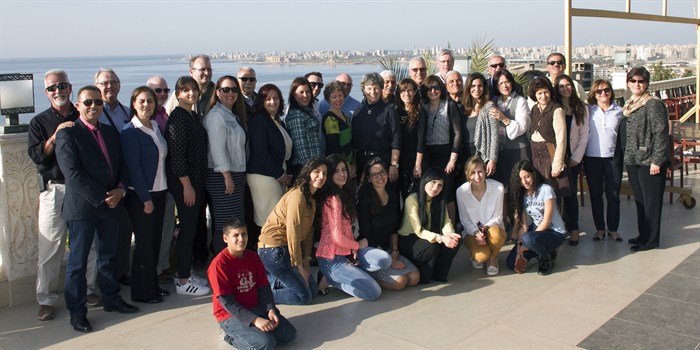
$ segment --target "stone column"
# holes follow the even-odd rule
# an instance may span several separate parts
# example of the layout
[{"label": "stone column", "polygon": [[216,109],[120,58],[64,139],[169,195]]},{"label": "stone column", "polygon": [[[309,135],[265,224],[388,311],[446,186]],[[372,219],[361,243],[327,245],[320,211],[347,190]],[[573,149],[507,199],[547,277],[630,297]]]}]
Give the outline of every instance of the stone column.
[{"label": "stone column", "polygon": [[14,304],[18,301],[26,301],[34,298],[34,294],[22,287],[22,293],[12,286],[12,282],[22,278],[26,280],[36,275],[37,263],[37,240],[38,224],[37,220],[38,202],[38,179],[35,165],[29,158],[27,154],[27,132],[16,134],[0,134],[0,294],[0,307]]}]

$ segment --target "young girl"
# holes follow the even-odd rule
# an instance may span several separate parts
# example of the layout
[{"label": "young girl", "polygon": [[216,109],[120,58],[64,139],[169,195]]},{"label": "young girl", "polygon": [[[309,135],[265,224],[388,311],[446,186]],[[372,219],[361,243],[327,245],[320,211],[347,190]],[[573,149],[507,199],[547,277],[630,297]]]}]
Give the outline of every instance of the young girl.
[{"label": "young girl", "polygon": [[287,304],[304,305],[309,304],[316,289],[316,282],[309,274],[313,240],[312,229],[316,208],[316,194],[325,187],[328,171],[327,161],[322,158],[315,158],[307,162],[301,170],[293,188],[284,194],[268,217],[262,228],[258,245],[258,253],[268,274],[275,302],[279,304]]},{"label": "young girl", "polygon": [[488,261],[487,274],[491,276],[498,274],[499,268],[497,257],[505,241],[506,234],[503,225],[503,206],[504,188],[502,184],[495,180],[485,178],[486,168],[485,163],[479,156],[472,156],[465,164],[465,174],[468,181],[457,189],[456,196],[460,219],[464,229],[462,235],[465,244],[470,251],[472,264],[475,269],[483,269],[483,263]]},{"label": "young girl", "polygon": [[[359,235],[358,240],[360,244],[369,248],[360,249],[359,255],[361,267],[370,273],[378,282],[381,287],[390,290],[401,290],[408,286],[412,286],[418,283],[420,275],[416,267],[407,259],[399,254],[397,229],[401,216],[401,210],[397,191],[387,191],[388,174],[386,165],[380,158],[376,157],[369,160],[365,166],[359,191],[358,212]],[[383,267],[381,263],[387,263]]]},{"label": "young girl", "polygon": [[353,296],[366,300],[376,300],[381,294],[381,288],[373,278],[359,267],[358,250],[367,247],[366,240],[362,246],[354,238],[351,223],[355,216],[355,188],[349,182],[348,165],[340,154],[334,154],[327,157],[329,167],[332,171],[332,180],[323,196],[321,236],[316,254],[320,269],[327,279],[329,284],[344,291]]},{"label": "young girl", "polygon": [[442,191],[444,184],[445,173],[442,169],[434,167],[428,169],[422,176],[418,193],[414,193],[408,196],[405,202],[403,222],[399,230],[399,252],[416,265],[420,273],[420,284],[427,284],[432,280],[440,282],[446,282],[448,273],[459,246],[460,235],[455,232],[446,210]]},{"label": "young girl", "polygon": [[508,261],[515,261],[514,268],[518,273],[524,272],[524,266],[527,260],[526,251],[531,250],[539,257],[539,268],[538,273],[545,276],[552,272],[554,265],[554,260],[557,254],[556,249],[564,242],[566,231],[563,221],[557,209],[556,200],[556,195],[553,188],[544,182],[542,175],[538,172],[529,160],[521,160],[516,164],[511,176],[511,198],[514,205],[514,211],[518,237],[518,244],[509,257]]}]

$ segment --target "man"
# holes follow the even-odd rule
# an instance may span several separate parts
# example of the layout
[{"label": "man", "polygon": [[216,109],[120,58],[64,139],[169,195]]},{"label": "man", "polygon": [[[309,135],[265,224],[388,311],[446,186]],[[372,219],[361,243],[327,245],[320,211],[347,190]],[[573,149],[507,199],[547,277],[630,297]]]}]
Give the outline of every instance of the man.
[{"label": "man", "polygon": [[453,70],[455,61],[452,51],[447,49],[443,49],[436,55],[436,65],[438,68],[438,77],[446,84],[446,79],[447,73]]},{"label": "man", "polygon": [[67,228],[61,216],[61,210],[65,193],[65,178],[57,163],[55,152],[56,134],[60,129],[72,127],[78,116],[78,110],[71,104],[70,97],[72,93],[72,87],[66,74],[63,70],[54,69],[46,72],[44,76],[45,93],[50,102],[51,107],[35,116],[30,122],[28,134],[28,155],[36,165],[39,176],[40,193],[39,197],[38,224],[39,229],[36,292],[39,309],[37,316],[40,321],[52,320],[55,316],[54,307],[58,299],[59,279],[61,264],[65,250]]},{"label": "man", "polygon": [[[108,68],[101,68],[95,75],[95,84],[100,90],[102,99],[104,103],[103,111],[99,118],[100,123],[110,125],[115,128],[119,134],[125,125],[131,120],[130,108],[118,101],[118,95],[120,91],[120,79],[112,69]],[[130,256],[132,232],[130,219],[126,211],[122,206],[117,209],[120,215],[119,226],[118,253],[117,262],[116,275],[120,282],[126,285],[130,285]],[[92,289],[89,294],[92,294]]]},{"label": "man", "polygon": [[[158,274],[170,268],[169,260],[170,256],[170,251],[175,225],[175,204],[172,195],[168,192],[166,196],[165,214],[163,220],[162,236],[157,268]],[[164,106],[167,102],[170,90],[165,79],[160,76],[152,76],[147,81],[146,85],[155,91],[158,105],[156,112],[155,119],[158,124],[159,129],[162,135],[165,135],[165,128],[167,123],[168,115]]]},{"label": "man", "polygon": [[256,71],[251,67],[245,66],[240,68],[237,77],[238,78],[245,104],[247,116],[248,118],[252,117],[255,112],[253,108],[257,95],[256,91],[255,93],[257,79],[256,78]]},{"label": "man", "polygon": [[123,127],[131,120],[129,108],[118,101],[118,95],[120,91],[120,82],[119,78],[113,70],[109,68],[102,68],[95,74],[94,83],[100,90],[102,99],[105,103],[103,114],[99,118],[100,123],[108,124],[115,128],[120,133]]},{"label": "man", "polygon": [[463,84],[462,75],[457,71],[452,70],[446,73],[446,89],[451,99],[457,103],[457,104],[461,105],[461,100],[463,93]]},{"label": "man", "polygon": [[[550,81],[554,84],[555,80],[559,75],[564,74],[564,70],[566,69],[566,60],[563,54],[556,52],[548,55],[546,62]],[[582,101],[587,101],[587,96],[582,85],[578,82],[572,78],[577,94]],[[556,90],[557,88],[555,85],[554,87]]]},{"label": "man", "polygon": [[322,75],[320,72],[310,72],[304,76],[309,82],[311,86],[312,90],[313,98],[313,111],[321,126],[319,129],[320,134],[319,137],[321,144],[321,148],[324,155],[326,148],[326,143],[325,136],[323,128],[322,119],[323,115],[320,113],[319,106],[319,101],[318,97],[321,93],[323,89],[324,85]]},{"label": "man", "polygon": [[[210,57],[206,55],[201,54],[191,58],[189,64],[189,75],[198,83],[200,91],[198,102],[192,106],[194,111],[195,111],[202,117],[206,116],[209,109],[209,101],[215,89],[215,85],[211,80],[213,70],[212,69]],[[178,104],[177,98],[173,92],[168,99],[165,105],[166,111],[169,115]]]},{"label": "man", "polygon": [[70,322],[76,332],[92,332],[92,326],[87,319],[86,296],[86,270],[88,253],[96,235],[98,279],[105,312],[133,313],[138,312],[138,308],[124,302],[120,295],[120,287],[115,277],[118,232],[120,215],[117,209],[121,207],[120,202],[126,192],[123,183],[126,173],[125,164],[121,161],[122,155],[117,131],[109,125],[100,123],[99,118],[103,111],[100,89],[94,86],[87,86],[79,89],[76,107],[81,114],[72,127],[59,130],[56,137],[56,156],[60,168],[65,175],[66,189],[62,216],[68,225],[70,254],[66,268],[65,301],[70,314]]},{"label": "man", "polygon": [[384,81],[384,88],[382,92],[382,98],[384,102],[389,103],[394,103],[394,94],[397,83],[396,79],[396,75],[393,71],[389,70],[385,70],[381,72],[380,71],[380,75]]},{"label": "man", "polygon": [[[487,82],[488,83],[489,95],[492,100],[495,96],[495,92],[498,86],[497,82],[493,82],[493,78],[496,72],[503,70],[507,70],[507,65],[506,60],[503,56],[499,55],[494,55],[489,58],[488,65],[489,78]],[[523,96],[523,89],[521,85],[516,82],[513,87],[513,91],[522,96]]]},{"label": "man", "polygon": [[[350,122],[355,111],[361,104],[361,102],[349,95],[352,91],[353,81],[349,74],[345,73],[340,73],[335,80],[340,82],[344,87],[344,91],[345,99],[341,110],[348,118]],[[330,105],[328,101],[324,99],[319,104],[319,110],[321,115],[325,115],[328,111],[330,109]]]},{"label": "man", "polygon": [[412,80],[418,85],[419,89],[419,93],[422,101],[427,101],[427,97],[425,89],[423,87],[423,83],[427,75],[427,65],[423,57],[418,56],[411,59],[409,63],[409,75]]}]

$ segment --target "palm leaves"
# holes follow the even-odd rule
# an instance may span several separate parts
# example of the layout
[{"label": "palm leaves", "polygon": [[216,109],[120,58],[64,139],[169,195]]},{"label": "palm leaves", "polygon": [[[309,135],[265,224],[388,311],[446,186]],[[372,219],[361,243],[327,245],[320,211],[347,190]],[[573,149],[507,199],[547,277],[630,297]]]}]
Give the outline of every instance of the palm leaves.
[{"label": "palm leaves", "polygon": [[409,78],[408,70],[408,66],[400,62],[398,58],[392,57],[382,57],[378,59],[377,58],[377,62],[383,70],[388,70],[393,71],[396,76],[398,82],[405,78]]},{"label": "palm leaves", "polygon": [[493,52],[493,39],[487,39],[485,34],[481,34],[474,39],[473,39],[469,48],[468,47],[467,55],[471,57],[471,72],[480,72],[485,75],[488,73],[488,61]]}]

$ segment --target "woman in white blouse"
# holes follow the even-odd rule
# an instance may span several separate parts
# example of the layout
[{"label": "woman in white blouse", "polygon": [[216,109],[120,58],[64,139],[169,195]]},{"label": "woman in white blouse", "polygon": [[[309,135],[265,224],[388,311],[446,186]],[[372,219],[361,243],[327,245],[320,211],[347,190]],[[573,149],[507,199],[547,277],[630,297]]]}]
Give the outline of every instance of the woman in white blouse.
[{"label": "woman in white blouse", "polygon": [[505,241],[506,235],[503,225],[503,208],[504,186],[496,180],[486,179],[486,169],[484,161],[479,156],[472,156],[466,161],[465,170],[467,182],[457,189],[456,196],[460,219],[463,227],[462,237],[466,246],[470,251],[472,266],[476,269],[482,269],[484,263],[488,262],[487,273],[490,277],[499,273],[499,267],[497,257]]},{"label": "woman in white blouse", "polygon": [[211,210],[215,225],[212,235],[212,247],[215,254],[219,252],[226,247],[222,237],[223,223],[234,216],[244,221],[244,204],[246,159],[246,116],[245,105],[237,78],[227,75],[220,78],[217,82],[215,92],[212,96],[209,111],[204,120],[209,142],[208,169],[205,186],[211,200]]}]

